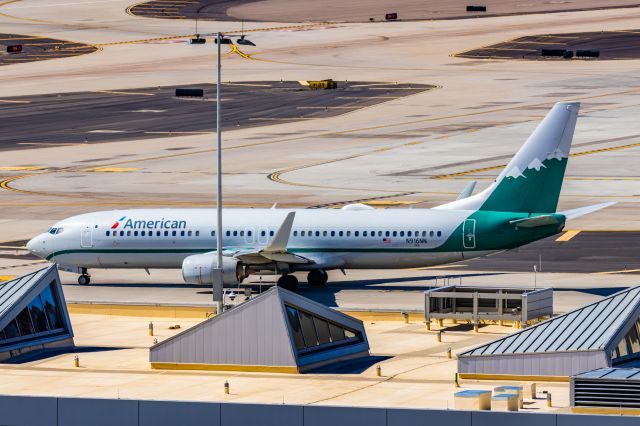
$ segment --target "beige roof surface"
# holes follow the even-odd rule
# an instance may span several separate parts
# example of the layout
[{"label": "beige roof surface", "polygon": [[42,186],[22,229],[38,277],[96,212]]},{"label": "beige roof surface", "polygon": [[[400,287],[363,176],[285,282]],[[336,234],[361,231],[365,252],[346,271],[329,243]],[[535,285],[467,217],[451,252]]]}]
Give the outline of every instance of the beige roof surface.
[{"label": "beige roof surface", "polygon": [[[384,322],[365,322],[373,356],[381,357],[363,371],[339,374],[333,373],[293,375],[289,374],[152,370],[148,362],[149,348],[155,338],[160,341],[196,323],[193,319],[154,319],[155,337],[148,336],[148,320],[137,317],[88,315],[72,315],[78,351],[15,365],[0,364],[0,394],[84,396],[165,399],[345,405],[453,408],[453,394],[458,390],[453,383],[456,362],[447,358],[446,351],[449,346],[455,351],[491,340],[512,329],[494,326],[484,327],[478,335],[465,330],[445,332],[441,343],[436,342],[435,331],[427,332],[422,323]],[[553,393],[555,408],[568,406],[568,384],[540,384],[538,391],[549,390]],[[462,381],[462,389],[490,389],[502,383]],[[231,387],[231,395],[223,395],[223,383],[228,380]],[[544,410],[545,401],[536,401],[529,408]],[[80,367],[75,369],[73,360],[76,352],[80,359]],[[382,377],[376,377],[375,365],[382,367]],[[169,330],[168,326],[180,324],[181,330]]]}]

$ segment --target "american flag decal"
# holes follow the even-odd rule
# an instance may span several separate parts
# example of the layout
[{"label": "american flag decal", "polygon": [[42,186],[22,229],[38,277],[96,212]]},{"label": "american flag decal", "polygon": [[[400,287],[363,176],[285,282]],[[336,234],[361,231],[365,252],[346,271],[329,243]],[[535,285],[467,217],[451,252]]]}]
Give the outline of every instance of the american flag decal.
[{"label": "american flag decal", "polygon": [[383,238],[383,243],[391,243],[391,239],[389,238]]}]

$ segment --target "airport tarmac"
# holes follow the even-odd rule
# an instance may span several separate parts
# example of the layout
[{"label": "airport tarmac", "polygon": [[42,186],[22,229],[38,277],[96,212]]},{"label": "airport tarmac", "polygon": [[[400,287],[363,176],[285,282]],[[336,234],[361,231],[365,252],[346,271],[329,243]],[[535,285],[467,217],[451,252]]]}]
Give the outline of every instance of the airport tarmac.
[{"label": "airport tarmac", "polygon": [[[173,87],[146,87],[117,91],[82,92],[6,98],[0,107],[5,125],[13,130],[0,135],[0,150],[6,150],[39,146],[105,142],[136,139],[147,139],[185,135],[209,134],[216,131],[216,85],[195,83]],[[307,82],[289,81],[247,81],[222,84],[222,116],[223,130],[269,125],[294,121],[331,117],[406,96],[411,96],[434,87],[426,85],[367,82],[337,82],[338,88],[330,90],[310,90]],[[176,89],[201,89],[204,97],[176,97]],[[185,147],[175,147],[177,152]]]},{"label": "airport tarmac", "polygon": [[398,19],[406,20],[458,19],[517,14],[610,8],[637,6],[637,2],[626,0],[611,0],[607,2],[595,0],[583,0],[579,4],[567,1],[531,1],[514,5],[510,0],[487,0],[482,3],[488,9],[484,12],[466,12],[467,1],[455,0],[437,0],[426,3],[418,0],[407,0],[390,5],[370,0],[358,0],[347,3],[331,0],[320,3],[306,3],[288,0],[265,0],[261,1],[239,0],[226,1],[214,0],[202,0],[187,2],[176,0],[152,0],[135,4],[128,9],[128,13],[149,18],[183,19],[265,21],[288,22],[322,22],[326,21],[351,22],[359,22],[384,19],[387,13],[398,13]]},{"label": "airport tarmac", "polygon": [[[615,60],[636,59],[640,58],[640,31],[633,30],[607,32],[603,31],[584,33],[558,34],[545,34],[528,36],[460,53],[456,56],[471,58],[500,59],[551,60]],[[563,58],[561,53],[558,57],[542,56],[542,49],[563,50],[571,51],[571,58]],[[587,51],[598,50],[598,57],[585,57],[583,52],[580,56],[578,50]]]},{"label": "airport tarmac", "polygon": [[[52,59],[60,58],[64,58],[96,52],[98,49],[97,47],[71,41],[40,37],[30,35],[0,34],[0,66],[14,64]],[[16,45],[22,46],[21,52],[13,54],[7,52],[7,47]]]}]

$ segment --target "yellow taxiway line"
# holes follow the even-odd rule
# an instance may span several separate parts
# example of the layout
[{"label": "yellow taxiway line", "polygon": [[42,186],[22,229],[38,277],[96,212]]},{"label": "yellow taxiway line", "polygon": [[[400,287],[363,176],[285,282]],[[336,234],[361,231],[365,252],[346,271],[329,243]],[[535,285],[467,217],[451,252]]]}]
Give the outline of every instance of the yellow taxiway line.
[{"label": "yellow taxiway line", "polygon": [[559,242],[565,242],[569,241],[582,231],[580,230],[568,230],[554,241]]},{"label": "yellow taxiway line", "polygon": [[617,274],[632,273],[636,273],[640,272],[640,269],[625,269],[623,270],[614,271],[596,272],[591,274],[594,275],[602,275]]}]

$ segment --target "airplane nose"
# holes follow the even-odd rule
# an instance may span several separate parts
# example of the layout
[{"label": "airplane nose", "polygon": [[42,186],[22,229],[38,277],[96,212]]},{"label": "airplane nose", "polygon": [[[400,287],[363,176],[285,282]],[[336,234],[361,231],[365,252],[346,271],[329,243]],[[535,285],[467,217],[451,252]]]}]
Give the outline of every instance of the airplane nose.
[{"label": "airplane nose", "polygon": [[39,255],[42,247],[41,240],[42,239],[38,236],[37,236],[28,241],[26,245],[27,250],[33,254],[38,255]]}]

